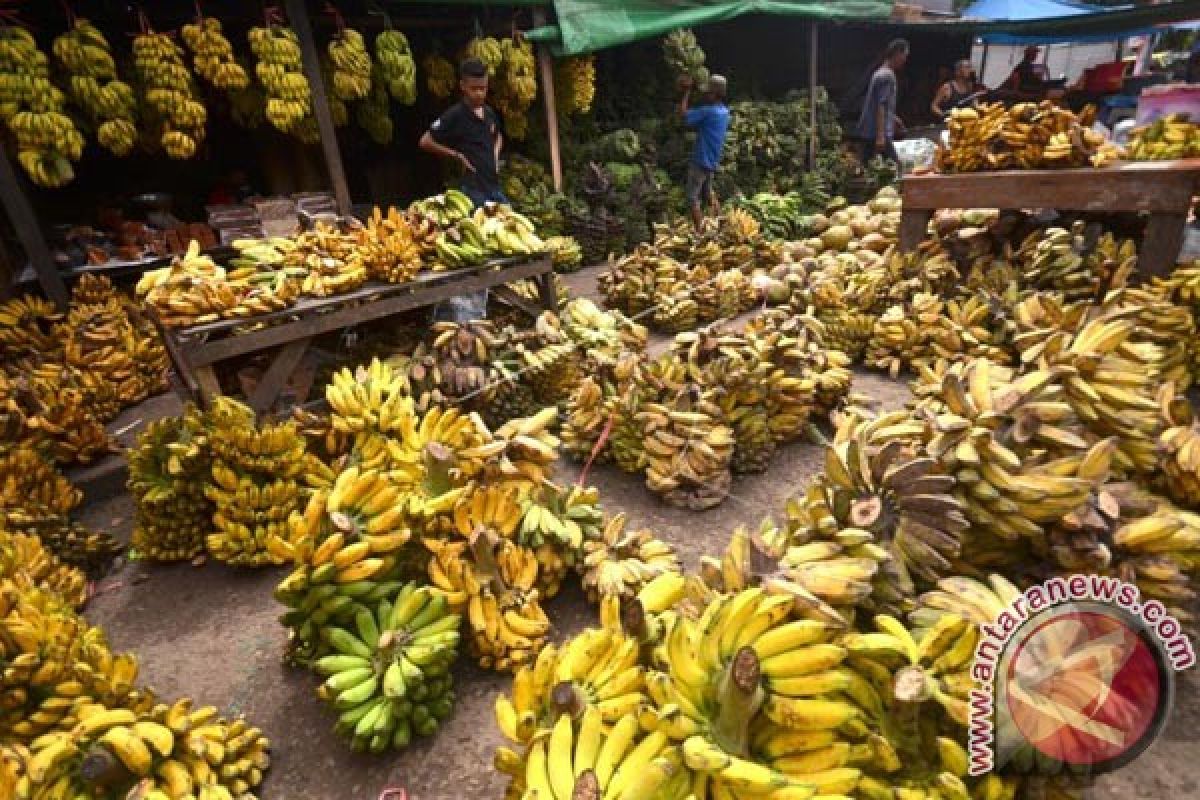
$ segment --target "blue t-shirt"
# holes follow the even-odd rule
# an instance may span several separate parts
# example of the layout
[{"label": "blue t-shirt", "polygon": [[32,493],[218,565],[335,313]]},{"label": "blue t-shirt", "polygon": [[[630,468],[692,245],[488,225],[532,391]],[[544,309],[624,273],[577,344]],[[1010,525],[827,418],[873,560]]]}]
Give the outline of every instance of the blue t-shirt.
[{"label": "blue t-shirt", "polygon": [[718,166],[730,120],[730,111],[722,102],[689,109],[685,117],[686,124],[698,132],[692,162],[706,171],[714,171]]},{"label": "blue t-shirt", "polygon": [[856,131],[861,138],[872,141],[876,138],[877,111],[881,105],[884,113],[884,136],[889,141],[894,138],[894,119],[897,97],[897,80],[894,71],[885,64],[876,70],[871,79]]}]

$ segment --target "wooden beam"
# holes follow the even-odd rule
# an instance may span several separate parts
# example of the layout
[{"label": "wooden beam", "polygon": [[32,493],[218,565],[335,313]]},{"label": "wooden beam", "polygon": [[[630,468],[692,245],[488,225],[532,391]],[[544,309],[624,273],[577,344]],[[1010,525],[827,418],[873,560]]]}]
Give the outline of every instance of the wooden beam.
[{"label": "wooden beam", "polygon": [[[540,72],[546,120],[546,127],[550,152],[552,181],[556,192],[561,192],[563,185],[562,163],[556,106],[553,61],[547,45],[539,44],[537,48],[537,56]],[[534,26],[540,27],[546,24],[546,15],[544,9],[538,8],[533,11]]]},{"label": "wooden beam", "polygon": [[313,110],[318,126],[327,171],[339,213],[347,216],[351,209],[350,195],[325,86],[320,67],[320,61],[305,0],[283,0],[289,24],[297,35],[302,55],[303,69],[311,91]]},{"label": "wooden beam", "polygon": [[810,170],[815,169],[817,161],[817,105],[816,98],[818,83],[818,23],[814,20],[810,23],[809,62],[809,69],[810,135],[808,145],[808,161]]},{"label": "wooden beam", "polygon": [[[63,279],[58,270],[33,208],[20,183],[17,174],[1,143],[0,146],[0,201],[3,205],[18,238],[38,277],[39,282],[45,295],[62,310],[68,306],[68,293]],[[14,276],[21,271],[14,270]]]}]

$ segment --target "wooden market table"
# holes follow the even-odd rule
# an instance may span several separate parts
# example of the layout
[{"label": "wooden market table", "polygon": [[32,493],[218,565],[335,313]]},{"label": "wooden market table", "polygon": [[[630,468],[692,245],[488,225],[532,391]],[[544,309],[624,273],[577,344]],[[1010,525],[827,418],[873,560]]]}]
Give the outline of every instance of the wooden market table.
[{"label": "wooden market table", "polygon": [[1180,251],[1190,208],[1200,173],[1200,159],[1153,162],[1125,162],[1106,167],[1051,170],[1014,170],[952,174],[925,174],[904,176],[901,188],[903,203],[900,230],[901,250],[911,252],[926,236],[928,224],[934,212],[941,209],[992,208],[1004,210],[1045,208],[1066,211],[1119,212],[1145,212],[1150,214],[1139,256],[1139,269],[1149,275],[1163,275],[1171,270]]},{"label": "wooden market table", "polygon": [[400,284],[370,282],[351,292],[323,298],[306,297],[287,309],[247,318],[228,319],[185,327],[167,327],[152,313],[173,366],[179,378],[181,395],[206,407],[221,391],[214,365],[248,354],[275,349],[274,356],[247,402],[260,413],[271,408],[312,341],[318,335],[415,309],[429,306],[462,294],[495,287],[499,296],[511,304],[536,312],[504,285],[527,278],[536,281],[542,309],[558,310],[550,256],[495,260],[480,266],[450,271],[421,273],[412,281]]}]

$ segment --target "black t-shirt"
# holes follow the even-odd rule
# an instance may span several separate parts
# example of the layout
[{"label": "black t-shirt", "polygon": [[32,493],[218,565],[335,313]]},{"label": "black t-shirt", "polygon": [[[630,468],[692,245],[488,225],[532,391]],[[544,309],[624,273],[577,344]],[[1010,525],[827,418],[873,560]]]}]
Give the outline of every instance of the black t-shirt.
[{"label": "black t-shirt", "polygon": [[487,193],[499,191],[499,183],[495,153],[495,138],[503,133],[498,115],[488,106],[484,105],[482,119],[464,102],[459,102],[448,109],[430,128],[431,137],[439,144],[461,152],[475,168],[475,172],[464,175],[463,185]]}]

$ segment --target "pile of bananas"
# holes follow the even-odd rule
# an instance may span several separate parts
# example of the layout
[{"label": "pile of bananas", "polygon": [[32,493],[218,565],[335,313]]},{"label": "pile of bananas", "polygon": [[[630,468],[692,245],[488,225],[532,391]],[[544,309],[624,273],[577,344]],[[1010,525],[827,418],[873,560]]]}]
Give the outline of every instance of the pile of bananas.
[{"label": "pile of bananas", "polygon": [[46,361],[19,365],[16,369],[6,370],[0,378],[0,406],[6,409],[8,426],[16,441],[42,448],[57,464],[88,463],[98,456],[115,451],[115,443],[105,430],[104,421],[98,414],[112,411],[120,406],[104,394],[109,385],[104,383],[86,384],[80,371],[59,362]]},{"label": "pile of bananas", "polygon": [[555,82],[556,96],[556,110],[558,114],[565,116],[590,113],[594,102],[596,78],[594,53],[568,57],[559,62],[556,68]]},{"label": "pile of bananas", "polygon": [[493,103],[504,119],[506,134],[517,140],[524,140],[528,126],[527,113],[537,94],[536,64],[532,44],[523,39],[506,38],[501,43],[503,60],[491,90]]},{"label": "pile of bananas", "polygon": [[[843,191],[842,163],[838,158],[842,136],[839,110],[823,87],[816,87],[816,128],[810,112],[813,102],[807,90],[789,92],[782,102],[743,101],[730,104],[730,123],[720,168],[716,176],[718,193],[723,197],[766,192],[779,194],[797,192],[811,210],[821,210],[827,197]],[[817,138],[819,159],[816,170],[808,172],[793,169],[792,165],[805,161],[809,140]],[[826,162],[832,162],[834,169],[826,168]]]},{"label": "pile of bananas", "polygon": [[502,43],[493,37],[481,37],[477,36],[468,41],[463,50],[463,57],[477,59],[482,62],[487,69],[489,78],[495,79],[504,62],[505,52]]},{"label": "pile of bananas", "polygon": [[65,109],[66,95],[51,83],[48,58],[39,48],[32,34],[20,25],[6,25],[0,32],[0,117],[16,140],[17,160],[33,182],[43,187],[58,188],[73,180],[74,172],[70,162],[81,159],[85,139]]},{"label": "pile of bananas", "polygon": [[699,47],[695,34],[689,29],[678,29],[668,34],[663,40],[663,54],[668,67],[679,79],[688,78],[693,86],[701,88],[707,84],[709,72],[705,66],[706,56],[703,50]]},{"label": "pile of bananas", "polygon": [[155,311],[164,325],[175,327],[214,321],[231,314],[246,295],[245,285],[234,285],[226,280],[226,271],[207,256],[200,253],[198,243],[193,241],[185,254],[177,259],[171,266],[145,272],[136,287],[137,296]]},{"label": "pile of bananas", "polygon": [[292,422],[256,425],[253,410],[228,397],[220,397],[208,413],[206,434],[211,452],[211,481],[205,487],[205,496],[213,504],[212,531],[206,538],[206,547],[214,559],[235,565],[256,566],[279,562],[268,546],[269,539],[285,534],[290,515],[300,507],[301,497],[300,479],[308,468],[305,442]]},{"label": "pile of bananas", "polygon": [[82,608],[88,597],[87,576],[79,568],[63,563],[34,535],[13,533],[0,529],[0,591],[27,591],[35,589],[56,595],[74,609]]},{"label": "pile of bananas", "polygon": [[536,233],[533,223],[507,206],[489,203],[445,228],[436,240],[435,248],[438,259],[431,268],[435,270],[460,268],[479,265],[494,257],[524,256],[544,252],[545,244]]},{"label": "pile of bananas", "polygon": [[413,105],[417,97],[417,73],[416,64],[407,37],[400,31],[389,29],[380,33],[375,40],[375,66],[378,77],[385,85],[388,93],[392,98],[404,105]]},{"label": "pile of bananas", "polygon": [[220,21],[213,17],[204,17],[182,26],[180,30],[181,36],[193,55],[193,65],[196,72],[215,88],[227,91],[245,90],[250,84],[248,73],[235,59],[232,45],[223,33]]},{"label": "pile of bananas", "polygon": [[344,101],[358,100],[366,97],[371,90],[372,60],[366,49],[365,41],[361,33],[350,28],[343,28],[334,35],[327,48],[333,72],[331,83],[334,96]]},{"label": "pile of bananas", "polygon": [[426,76],[426,86],[430,94],[439,99],[445,99],[451,97],[457,89],[458,85],[457,71],[453,63],[438,54],[429,54],[423,59],[422,66]]},{"label": "pile of bananas", "polygon": [[256,59],[255,74],[266,95],[266,118],[276,128],[285,133],[298,133],[302,123],[312,114],[312,100],[308,81],[303,73],[300,47],[295,32],[289,28],[273,25],[268,27],[252,27],[248,34],[248,41]]},{"label": "pile of bananas", "polygon": [[415,278],[422,265],[422,255],[407,216],[393,207],[388,208],[386,214],[376,206],[364,227],[355,232],[356,239],[367,274],[371,279],[392,283],[405,283]]},{"label": "pile of bananas", "polygon": [[583,266],[583,253],[578,241],[568,236],[551,236],[544,240],[545,249],[550,254],[556,272],[562,274],[576,272]]},{"label": "pile of bananas", "polygon": [[1200,152],[1200,126],[1190,120],[1186,114],[1176,113],[1162,117],[1147,125],[1140,126],[1132,131],[1126,148],[1129,159],[1142,161],[1157,160],[1170,160],[1196,157]]},{"label": "pile of bananas", "polygon": [[214,508],[204,491],[211,478],[210,451],[207,439],[206,419],[197,409],[191,407],[180,417],[156,420],[148,425],[129,454],[129,473],[128,488],[135,501],[135,522],[131,545],[142,557],[156,561],[177,561],[191,559],[204,551],[206,538],[211,529]]},{"label": "pile of bananas", "polygon": [[584,545],[583,586],[592,602],[600,602],[602,598],[627,598],[635,596],[645,587],[661,575],[681,572],[681,565],[674,549],[648,529],[627,530],[625,514],[618,514],[606,520],[599,537],[588,541]]},{"label": "pile of bananas", "polygon": [[203,103],[194,79],[183,58],[183,51],[167,33],[147,32],[134,37],[133,43],[134,69],[142,102],[151,116],[149,121],[164,152],[173,159],[188,159],[194,156],[199,145],[205,137],[208,112]]},{"label": "pile of bananas", "polygon": [[1039,103],[1026,102],[1007,107],[999,103],[952,110],[948,121],[949,147],[938,149],[935,163],[939,171],[946,172],[1091,166],[1101,167],[1124,156],[1123,150],[1092,128],[1097,109],[1090,105],[1078,114],[1047,101]]},{"label": "pile of bananas", "polygon": [[119,156],[128,155],[137,141],[136,114],[137,101],[132,88],[119,79],[109,43],[101,31],[85,19],[77,18],[71,29],[56,38],[52,46],[53,54],[67,76],[68,93],[73,103],[85,113],[95,128],[97,140],[102,146]]}]

